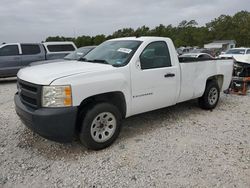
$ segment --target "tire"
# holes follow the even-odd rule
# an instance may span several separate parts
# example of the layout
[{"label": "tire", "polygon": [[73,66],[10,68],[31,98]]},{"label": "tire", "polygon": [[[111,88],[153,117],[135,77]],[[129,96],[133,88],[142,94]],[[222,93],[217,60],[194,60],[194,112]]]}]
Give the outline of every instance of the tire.
[{"label": "tire", "polygon": [[206,86],[205,91],[203,95],[203,96],[198,99],[199,106],[203,109],[210,110],[215,108],[216,107],[219,100],[220,94],[220,90],[217,82],[213,81],[209,81]]},{"label": "tire", "polygon": [[105,148],[109,146],[115,141],[118,136],[120,132],[121,126],[121,122],[122,118],[120,113],[117,107],[112,104],[106,103],[100,103],[94,105],[84,112],[83,115],[81,123],[81,128],[79,136],[80,140],[83,145],[89,149],[96,150],[104,149]]}]

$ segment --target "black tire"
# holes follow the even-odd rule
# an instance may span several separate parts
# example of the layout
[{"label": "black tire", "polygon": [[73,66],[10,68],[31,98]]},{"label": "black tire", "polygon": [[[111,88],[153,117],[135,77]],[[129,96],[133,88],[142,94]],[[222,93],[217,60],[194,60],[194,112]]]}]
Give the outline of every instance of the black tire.
[{"label": "black tire", "polygon": [[[203,109],[209,110],[213,109],[217,106],[220,96],[220,90],[217,82],[213,81],[209,81],[206,86],[205,91],[203,95],[203,96],[198,99],[199,106]],[[214,91],[215,94],[217,91],[217,96],[212,97],[212,95],[209,95]],[[213,98],[214,100],[210,99]],[[211,102],[212,101],[214,102]]]},{"label": "black tire", "polygon": [[[121,123],[122,119],[121,114],[118,109],[117,107],[112,104],[106,103],[99,103],[94,105],[88,109],[83,113],[81,114],[83,115],[81,124],[81,128],[79,136],[80,140],[83,145],[89,149],[96,150],[104,149],[105,148],[109,146],[115,141],[119,134],[121,129]],[[105,137],[107,132],[103,131],[102,133],[98,133],[100,132],[94,130],[93,126],[94,122],[99,123],[97,127],[95,127],[96,129],[99,127],[103,126],[102,130],[103,129],[108,129],[107,126],[109,127],[108,125],[104,125],[99,122],[98,122],[97,118],[101,116],[102,115],[99,115],[104,113],[113,114],[112,118],[115,118],[116,125],[114,131],[113,129],[113,133],[108,136],[112,136],[103,142],[97,141],[94,139],[99,139],[92,135],[94,135],[94,133],[99,134],[103,136],[103,138]]]}]

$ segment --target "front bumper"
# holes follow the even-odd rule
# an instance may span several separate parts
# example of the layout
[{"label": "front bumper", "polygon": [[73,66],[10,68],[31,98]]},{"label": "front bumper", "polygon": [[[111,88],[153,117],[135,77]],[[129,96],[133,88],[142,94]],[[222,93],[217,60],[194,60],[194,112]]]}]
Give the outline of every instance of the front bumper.
[{"label": "front bumper", "polygon": [[16,112],[24,124],[29,128],[43,137],[47,138],[48,139],[60,142],[71,142],[74,136],[77,114],[77,107],[54,108],[46,108],[34,109],[27,106],[22,103],[18,94],[16,94],[14,98]]}]

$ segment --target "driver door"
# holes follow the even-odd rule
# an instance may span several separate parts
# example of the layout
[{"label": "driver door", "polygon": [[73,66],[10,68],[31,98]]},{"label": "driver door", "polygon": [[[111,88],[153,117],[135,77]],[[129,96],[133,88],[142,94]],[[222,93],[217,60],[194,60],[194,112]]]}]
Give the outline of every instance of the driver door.
[{"label": "driver door", "polygon": [[172,66],[169,50],[166,41],[157,41],[149,44],[143,51],[140,56],[140,61],[136,67],[136,68],[132,70],[131,78],[132,82],[132,114],[136,114],[169,106],[176,104],[178,86],[177,88],[178,81],[177,77],[178,69],[176,66]]}]

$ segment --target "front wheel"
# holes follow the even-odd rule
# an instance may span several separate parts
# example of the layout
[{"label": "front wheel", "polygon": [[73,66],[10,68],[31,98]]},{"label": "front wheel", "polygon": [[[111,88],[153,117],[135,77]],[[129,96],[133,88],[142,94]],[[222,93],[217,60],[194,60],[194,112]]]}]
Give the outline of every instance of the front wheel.
[{"label": "front wheel", "polygon": [[219,100],[220,94],[220,90],[217,82],[213,81],[209,81],[206,86],[205,91],[203,95],[203,96],[198,99],[199,106],[204,109],[211,110],[209,109],[214,109],[216,107]]},{"label": "front wheel", "polygon": [[82,125],[80,133],[80,140],[84,146],[85,146],[90,149],[97,150],[99,150],[105,148],[109,146],[115,141],[119,134],[121,127],[121,115],[117,107],[112,104],[106,103],[100,103],[95,105],[91,108],[87,110],[83,118],[82,119]]}]

